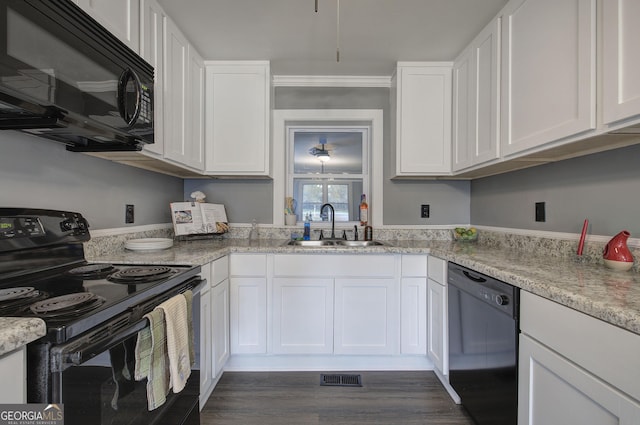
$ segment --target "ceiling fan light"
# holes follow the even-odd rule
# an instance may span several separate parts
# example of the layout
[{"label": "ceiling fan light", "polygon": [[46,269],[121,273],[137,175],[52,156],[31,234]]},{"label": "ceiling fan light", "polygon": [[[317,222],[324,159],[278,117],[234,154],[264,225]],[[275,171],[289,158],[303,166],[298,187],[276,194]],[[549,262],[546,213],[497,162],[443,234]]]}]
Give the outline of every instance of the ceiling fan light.
[{"label": "ceiling fan light", "polygon": [[331,158],[328,152],[324,151],[326,152],[321,152],[315,155],[321,162],[326,162],[330,161]]}]

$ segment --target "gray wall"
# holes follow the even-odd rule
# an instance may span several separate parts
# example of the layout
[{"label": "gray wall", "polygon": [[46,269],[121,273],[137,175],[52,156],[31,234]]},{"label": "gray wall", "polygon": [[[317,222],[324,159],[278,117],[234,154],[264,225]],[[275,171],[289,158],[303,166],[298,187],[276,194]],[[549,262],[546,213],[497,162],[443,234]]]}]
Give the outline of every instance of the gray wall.
[{"label": "gray wall", "polygon": [[[276,87],[274,95],[274,109],[382,109],[384,113],[385,174],[383,191],[384,201],[384,225],[444,224],[469,223],[469,183],[457,181],[391,181],[389,154],[391,136],[390,131],[390,90],[386,88],[350,88]],[[185,185],[185,199],[194,190],[200,190],[207,195],[209,202],[224,202],[230,222],[250,222],[254,218],[260,223],[272,223],[273,187],[271,182],[240,180],[233,181],[223,180],[206,181],[198,180],[186,180]],[[420,219],[419,208],[422,203],[430,203],[432,213],[430,219]],[[380,206],[370,205],[372,209]]]},{"label": "gray wall", "polygon": [[271,180],[212,180],[190,179],[184,182],[184,198],[189,201],[191,192],[200,191],[207,196],[206,201],[210,203],[224,204],[228,220],[232,223],[251,223],[254,219],[258,223],[269,224],[273,222],[272,216],[273,194],[273,185]]},{"label": "gray wall", "polygon": [[[471,185],[471,224],[576,233],[580,233],[585,217],[590,221],[589,234],[604,235],[613,235],[624,229],[630,230],[632,237],[640,237],[640,145],[629,147],[572,159],[473,181]],[[534,207],[535,202],[546,202],[546,223],[535,222]]]},{"label": "gray wall", "polygon": [[97,229],[132,226],[124,223],[125,204],[135,204],[135,225],[170,223],[169,202],[182,200],[183,184],[181,179],[150,172],[77,153],[68,152],[62,144],[22,133],[11,131],[0,131],[0,145],[2,149],[0,156],[0,207],[24,207],[58,209],[81,212],[87,219],[92,229]]}]

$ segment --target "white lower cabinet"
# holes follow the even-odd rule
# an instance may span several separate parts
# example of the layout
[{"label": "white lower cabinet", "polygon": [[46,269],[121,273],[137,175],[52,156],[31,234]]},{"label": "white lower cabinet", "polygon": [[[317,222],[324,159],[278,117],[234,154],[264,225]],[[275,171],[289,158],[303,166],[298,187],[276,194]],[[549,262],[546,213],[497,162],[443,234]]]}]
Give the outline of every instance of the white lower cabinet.
[{"label": "white lower cabinet", "polygon": [[230,288],[229,281],[226,277],[223,281],[215,285],[211,290],[212,329],[213,355],[212,354],[213,370],[213,376],[217,378],[220,376],[230,355],[230,320],[229,304],[230,296],[229,297]]},{"label": "white lower cabinet", "polygon": [[212,356],[213,351],[212,332],[212,316],[211,295],[210,284],[206,283],[206,288],[201,291],[200,296],[200,409],[204,406],[209,396],[213,390],[214,382],[214,376]]},{"label": "white lower cabinet", "polygon": [[428,279],[427,286],[427,305],[428,317],[427,321],[428,325],[427,338],[427,356],[434,362],[434,366],[444,375],[448,375],[448,355],[446,318],[446,299],[445,286],[440,284],[432,279]]},{"label": "white lower cabinet", "polygon": [[401,255],[400,318],[400,353],[426,356],[427,352],[427,270],[428,254],[420,255]]},{"label": "white lower cabinet", "polygon": [[212,352],[213,348],[212,339],[211,280],[211,263],[201,265],[201,271],[200,276],[207,280],[200,290],[199,297],[194,299],[194,308],[199,310],[199,322],[194,324],[194,337],[198,339],[199,352],[197,353],[196,364],[199,368],[200,374],[200,409],[204,406],[207,399],[213,390],[213,373]]},{"label": "white lower cabinet", "polygon": [[575,425],[596,425],[613,424],[628,425],[640,423],[640,376],[637,365],[637,355],[640,351],[640,336],[624,330],[535,295],[521,291],[521,329],[519,353],[518,425],[545,425],[552,424]]},{"label": "white lower cabinet", "polygon": [[232,277],[230,284],[230,317],[231,331],[230,336],[231,348],[231,354],[251,354],[266,353],[267,333],[266,317],[267,313],[266,299],[267,295],[266,279],[254,277]]},{"label": "white lower cabinet", "polygon": [[427,351],[427,284],[426,277],[418,277],[408,278],[402,277],[401,282],[400,294],[401,296],[401,324],[400,328],[401,354],[409,354],[426,355]]},{"label": "white lower cabinet", "polygon": [[230,289],[230,354],[263,354],[267,352],[267,289],[266,266],[267,256],[263,254],[232,254],[229,259]]},{"label": "white lower cabinet", "polygon": [[395,354],[398,348],[399,330],[397,291],[397,281],[393,279],[359,278],[335,279],[335,319],[334,350],[335,354]]},{"label": "white lower cabinet", "polygon": [[570,361],[525,335],[520,335],[520,342],[519,425],[543,425],[554,424],[573,425],[636,424],[640,423],[640,404]]},{"label": "white lower cabinet", "polygon": [[0,356],[0,374],[3,378],[3,384],[0,388],[0,404],[21,404],[26,403],[27,376],[26,363],[26,347],[25,346]]},{"label": "white lower cabinet", "polygon": [[333,354],[333,330],[334,324],[333,301],[334,297],[333,288],[333,280],[325,278],[273,278],[273,353],[278,354]]},{"label": "white lower cabinet", "polygon": [[427,255],[369,254],[235,254],[230,255],[230,326],[231,356],[227,370],[296,370],[326,368],[345,370],[372,368],[376,370],[428,370],[433,365],[427,357],[427,298],[426,279]]}]

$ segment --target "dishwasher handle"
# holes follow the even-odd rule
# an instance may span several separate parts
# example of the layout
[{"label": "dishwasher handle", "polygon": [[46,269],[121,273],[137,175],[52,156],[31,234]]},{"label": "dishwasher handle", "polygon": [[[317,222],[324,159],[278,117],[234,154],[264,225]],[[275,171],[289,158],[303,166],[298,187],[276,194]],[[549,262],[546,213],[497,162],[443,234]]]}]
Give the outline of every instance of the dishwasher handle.
[{"label": "dishwasher handle", "polygon": [[487,282],[487,279],[477,276],[473,276],[469,271],[465,270],[462,270],[463,274],[469,279],[473,281],[478,283],[482,283]]}]

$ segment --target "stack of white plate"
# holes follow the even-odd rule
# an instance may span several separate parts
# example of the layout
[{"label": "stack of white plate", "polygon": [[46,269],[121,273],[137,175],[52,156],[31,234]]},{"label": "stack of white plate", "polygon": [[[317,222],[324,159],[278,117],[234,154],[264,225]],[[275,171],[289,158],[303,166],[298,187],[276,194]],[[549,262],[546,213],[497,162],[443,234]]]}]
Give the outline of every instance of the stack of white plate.
[{"label": "stack of white plate", "polygon": [[173,239],[165,238],[144,238],[140,239],[133,239],[125,241],[125,248],[131,250],[158,250],[170,248],[173,244]]}]

